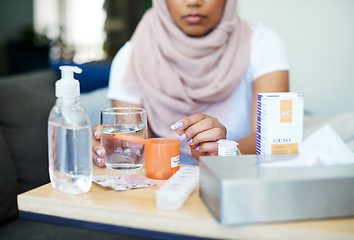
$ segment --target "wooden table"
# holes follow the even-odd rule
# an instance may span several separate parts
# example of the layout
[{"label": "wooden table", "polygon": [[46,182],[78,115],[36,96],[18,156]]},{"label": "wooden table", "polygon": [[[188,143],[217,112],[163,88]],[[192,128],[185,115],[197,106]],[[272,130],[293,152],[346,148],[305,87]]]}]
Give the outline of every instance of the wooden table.
[{"label": "wooden table", "polygon": [[[70,195],[62,193],[52,188],[51,183],[18,195],[18,207],[20,211],[20,216],[31,219],[38,219],[42,217],[46,221],[53,219],[69,220],[68,224],[73,226],[73,222],[86,223],[90,226],[105,226],[104,230],[110,231],[116,227],[121,230],[129,227],[129,233],[135,235],[132,229],[143,234],[149,233],[150,237],[157,236],[167,238],[172,236],[178,239],[185,237],[227,239],[309,239],[313,240],[320,239],[354,239],[354,218],[295,222],[250,225],[227,227],[221,226],[213,217],[199,196],[198,189],[194,190],[180,210],[174,211],[161,210],[156,207],[155,191],[166,181],[156,181],[157,185],[153,187],[123,191],[117,191],[94,184],[88,193],[77,195]],[[116,174],[121,172],[94,166],[93,171],[94,175]],[[143,174],[143,170],[135,170],[134,173]]]}]

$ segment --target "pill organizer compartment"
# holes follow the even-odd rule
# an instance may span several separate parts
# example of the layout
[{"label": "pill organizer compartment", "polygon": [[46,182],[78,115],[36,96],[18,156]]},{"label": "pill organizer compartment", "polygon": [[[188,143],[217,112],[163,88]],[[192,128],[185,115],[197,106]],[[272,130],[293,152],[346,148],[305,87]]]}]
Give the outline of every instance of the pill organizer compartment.
[{"label": "pill organizer compartment", "polygon": [[181,168],[162,186],[156,191],[157,206],[159,209],[172,210],[177,210],[181,207],[192,192],[199,183],[199,166],[187,166]]}]

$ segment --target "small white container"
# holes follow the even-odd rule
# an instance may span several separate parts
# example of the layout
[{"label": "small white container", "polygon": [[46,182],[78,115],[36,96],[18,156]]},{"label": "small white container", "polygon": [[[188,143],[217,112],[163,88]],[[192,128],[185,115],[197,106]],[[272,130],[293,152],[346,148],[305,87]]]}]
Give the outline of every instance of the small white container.
[{"label": "small white container", "polygon": [[241,155],[241,154],[237,146],[238,146],[238,143],[236,141],[223,139],[217,142],[218,144],[218,156],[230,156]]}]

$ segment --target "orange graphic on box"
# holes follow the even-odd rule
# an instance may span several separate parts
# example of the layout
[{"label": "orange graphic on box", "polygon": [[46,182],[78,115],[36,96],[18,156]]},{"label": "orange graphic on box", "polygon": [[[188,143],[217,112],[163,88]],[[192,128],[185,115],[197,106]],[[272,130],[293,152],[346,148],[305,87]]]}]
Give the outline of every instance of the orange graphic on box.
[{"label": "orange graphic on box", "polygon": [[272,154],[294,154],[298,153],[298,143],[293,143],[289,144],[272,144],[272,148],[271,150]]},{"label": "orange graphic on box", "polygon": [[292,122],[292,100],[281,100],[280,103],[280,122],[284,123],[285,122]]}]

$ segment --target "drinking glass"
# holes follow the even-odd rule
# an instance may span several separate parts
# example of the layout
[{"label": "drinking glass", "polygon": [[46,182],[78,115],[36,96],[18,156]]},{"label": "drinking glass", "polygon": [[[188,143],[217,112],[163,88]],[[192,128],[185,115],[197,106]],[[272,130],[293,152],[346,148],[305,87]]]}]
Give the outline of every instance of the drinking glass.
[{"label": "drinking glass", "polygon": [[147,118],[145,110],[141,108],[134,108],[128,107],[126,108],[107,108],[101,110],[101,124],[103,128],[102,132],[101,143],[106,151],[106,166],[111,169],[119,170],[132,169],[139,169],[144,165],[145,153],[145,147],[143,143],[133,142],[124,140],[116,135],[125,135],[147,139]]}]

